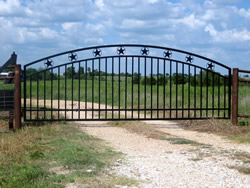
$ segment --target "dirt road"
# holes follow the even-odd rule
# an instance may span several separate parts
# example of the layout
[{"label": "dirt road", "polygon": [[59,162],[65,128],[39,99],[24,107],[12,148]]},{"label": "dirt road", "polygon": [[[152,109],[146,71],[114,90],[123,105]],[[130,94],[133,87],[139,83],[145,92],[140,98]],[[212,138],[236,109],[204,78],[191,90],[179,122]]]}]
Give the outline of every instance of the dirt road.
[{"label": "dirt road", "polygon": [[93,136],[103,139],[116,150],[126,154],[126,158],[111,169],[114,173],[138,179],[141,182],[139,187],[222,187],[250,187],[250,176],[239,173],[234,167],[250,167],[249,163],[250,145],[241,145],[235,144],[216,135],[183,130],[176,124],[165,121],[151,121],[147,123],[159,130],[179,137],[195,141],[202,144],[197,146],[182,144],[172,144],[165,140],[159,140],[147,138],[144,136],[129,132],[125,129],[117,127],[110,127],[104,122],[93,122],[95,123],[85,122],[81,122],[82,130]]},{"label": "dirt road", "polygon": [[[167,121],[145,121],[153,128],[179,138],[193,141],[199,144],[194,144],[174,143],[169,140],[150,139],[143,135],[130,132],[123,128],[109,126],[107,122],[76,122],[75,124],[81,127],[82,131],[86,132],[90,135],[100,138],[106,141],[107,145],[111,146],[117,151],[123,152],[126,156],[125,159],[119,161],[110,171],[115,174],[122,175],[138,179],[140,183],[139,187],[193,187],[238,187],[250,187],[250,176],[239,172],[250,167],[250,145],[239,145],[231,142],[219,136],[210,134],[184,130],[177,124]],[[68,100],[66,108],[72,108],[72,103]],[[64,107],[66,101],[60,101],[61,106]],[[46,106],[50,106],[51,102],[47,99]],[[78,117],[78,112],[73,112],[74,117]],[[72,117],[72,113],[68,111],[67,116]],[[58,105],[57,101],[54,101],[53,107]],[[43,105],[43,101],[39,101],[39,105]],[[85,103],[81,102],[80,104],[81,108]],[[38,101],[32,100],[33,105]],[[80,105],[77,103],[73,103],[74,106]],[[90,112],[87,116],[93,116]],[[79,114],[84,117],[85,114]]]}]

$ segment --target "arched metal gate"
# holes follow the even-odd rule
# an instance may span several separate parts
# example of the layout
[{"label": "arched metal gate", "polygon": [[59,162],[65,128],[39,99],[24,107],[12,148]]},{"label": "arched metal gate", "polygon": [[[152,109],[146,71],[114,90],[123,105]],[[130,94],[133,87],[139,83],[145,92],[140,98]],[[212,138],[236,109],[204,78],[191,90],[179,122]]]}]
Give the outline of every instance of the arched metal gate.
[{"label": "arched metal gate", "polygon": [[170,48],[147,45],[120,44],[114,45],[96,46],[69,51],[54,55],[29,63],[24,66],[24,117],[25,121],[36,121],[43,120],[55,121],[62,120],[66,121],[111,120],[157,120],[180,119],[195,119],[218,118],[225,119],[230,118],[231,106],[231,69],[227,66],[205,57],[184,51]]}]

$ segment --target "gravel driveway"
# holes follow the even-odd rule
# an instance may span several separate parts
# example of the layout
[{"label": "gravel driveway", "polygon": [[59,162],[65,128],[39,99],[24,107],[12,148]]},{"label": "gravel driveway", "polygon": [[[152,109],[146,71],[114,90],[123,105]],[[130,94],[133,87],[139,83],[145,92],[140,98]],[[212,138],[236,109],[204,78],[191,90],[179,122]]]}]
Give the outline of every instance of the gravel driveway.
[{"label": "gravel driveway", "polygon": [[[82,131],[86,132],[90,135],[100,138],[106,141],[107,145],[111,146],[117,151],[123,152],[126,156],[125,160],[120,160],[111,168],[109,172],[138,179],[140,183],[139,187],[188,187],[192,188],[199,187],[220,187],[236,188],[240,187],[245,188],[250,187],[250,176],[238,172],[234,167],[250,167],[249,155],[250,155],[250,145],[239,145],[231,142],[216,135],[185,130],[181,128],[176,124],[168,121],[146,121],[146,123],[158,130],[178,137],[201,143],[201,145],[195,146],[183,144],[173,144],[166,140],[161,140],[151,139],[139,134],[129,132],[123,128],[109,126],[106,122],[77,122],[76,124],[81,127]],[[50,106],[50,100],[46,100],[46,106]],[[67,105],[70,109],[72,106],[69,100]],[[43,105],[43,101],[41,99],[38,104]],[[78,113],[74,111],[74,116],[77,117]],[[32,104],[36,104],[36,100],[32,100]],[[72,117],[70,111],[67,116]],[[64,101],[61,101],[61,105],[64,106]],[[58,103],[54,101],[54,107]],[[82,107],[85,103],[81,102]],[[73,105],[77,106],[78,102]]]},{"label": "gravel driveway", "polygon": [[93,136],[103,139],[116,150],[126,154],[126,159],[118,162],[110,171],[117,174],[135,178],[141,182],[139,187],[225,187],[250,187],[250,176],[239,173],[236,169],[229,168],[232,166],[250,166],[249,163],[245,164],[243,160],[236,157],[238,153],[249,155],[250,148],[249,145],[240,145],[234,144],[220,137],[215,135],[184,130],[173,124],[167,121],[156,122],[148,122],[151,126],[162,127],[157,129],[180,137],[191,139],[200,143],[209,144],[207,148],[206,145],[197,146],[178,144],[172,144],[167,141],[151,139],[144,136],[129,132],[124,128],[106,126],[105,122],[86,122],[81,123],[82,130]]}]

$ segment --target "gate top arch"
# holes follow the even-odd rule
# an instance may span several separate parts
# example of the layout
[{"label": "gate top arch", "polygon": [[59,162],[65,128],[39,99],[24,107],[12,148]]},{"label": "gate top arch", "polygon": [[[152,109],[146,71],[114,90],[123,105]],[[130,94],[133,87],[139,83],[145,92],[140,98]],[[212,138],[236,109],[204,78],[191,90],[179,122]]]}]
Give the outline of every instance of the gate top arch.
[{"label": "gate top arch", "polygon": [[36,65],[40,63],[44,64],[46,68],[52,67],[58,65],[57,63],[63,61],[61,59],[57,62],[56,59],[58,58],[63,58],[69,62],[76,61],[82,61],[86,59],[95,58],[115,57],[119,56],[130,57],[134,56],[139,57],[148,57],[165,58],[163,59],[178,61],[182,63],[188,63],[196,65],[202,68],[207,69],[214,70],[216,66],[223,68],[229,71],[229,75],[231,75],[231,68],[219,62],[203,56],[190,52],[173,48],[157,46],[153,45],[135,44],[115,44],[111,45],[102,45],[76,49],[63,52],[42,58],[24,65],[24,71],[28,67]]}]

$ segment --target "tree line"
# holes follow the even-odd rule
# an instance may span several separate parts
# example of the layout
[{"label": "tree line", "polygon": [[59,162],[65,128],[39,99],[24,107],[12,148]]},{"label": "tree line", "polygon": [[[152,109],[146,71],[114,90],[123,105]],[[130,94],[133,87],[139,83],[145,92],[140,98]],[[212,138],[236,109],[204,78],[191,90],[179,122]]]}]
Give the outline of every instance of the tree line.
[{"label": "tree line", "polygon": [[[127,77],[132,79],[133,84],[152,85],[167,85],[170,81],[174,84],[186,84],[190,82],[190,85],[194,86],[195,85],[210,86],[214,85],[216,86],[221,85],[228,84],[228,79],[224,80],[219,73],[204,70],[195,76],[191,74],[174,73],[170,76],[168,73],[164,76],[163,74],[155,74],[146,76],[139,74],[135,72],[134,74],[121,72],[119,77]],[[27,76],[27,79],[37,80],[41,80],[43,79],[48,80],[61,78],[61,79],[65,78],[70,79],[79,79],[83,79],[87,78],[88,80],[97,79],[100,75],[101,80],[105,80],[105,77],[111,77],[113,73],[108,73],[95,69],[92,71],[90,67],[87,68],[87,72],[84,71],[84,67],[80,67],[76,72],[75,67],[68,67],[62,74],[58,75],[58,73],[54,73],[51,71],[47,71],[42,68],[37,69],[31,68],[27,69],[26,74],[29,75],[35,75],[32,77]],[[114,73],[113,78],[118,76],[120,74]],[[118,81],[116,78],[112,81]],[[224,77],[228,78],[228,74]],[[123,81],[125,80],[120,80]]]}]

